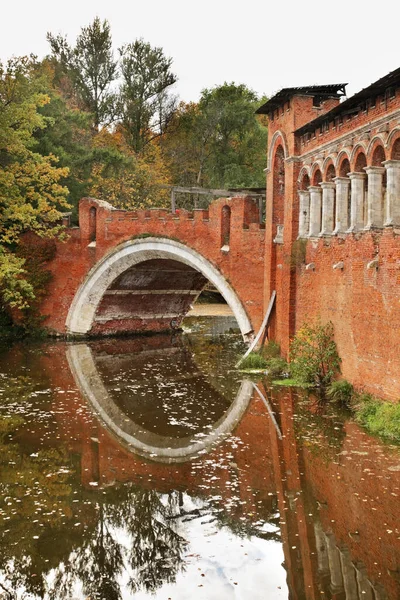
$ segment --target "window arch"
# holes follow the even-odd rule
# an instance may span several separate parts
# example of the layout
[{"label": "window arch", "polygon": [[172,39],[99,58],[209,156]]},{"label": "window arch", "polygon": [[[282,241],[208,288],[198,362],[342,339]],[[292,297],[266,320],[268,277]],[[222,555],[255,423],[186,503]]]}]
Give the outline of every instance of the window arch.
[{"label": "window arch", "polygon": [[[285,157],[284,150],[282,145],[278,145],[275,152],[273,166],[273,223],[275,226],[284,224],[284,208],[285,186]],[[273,233],[277,234],[277,230]]]},{"label": "window arch", "polygon": [[391,149],[390,158],[393,160],[400,160],[400,137],[398,137],[394,142]]}]

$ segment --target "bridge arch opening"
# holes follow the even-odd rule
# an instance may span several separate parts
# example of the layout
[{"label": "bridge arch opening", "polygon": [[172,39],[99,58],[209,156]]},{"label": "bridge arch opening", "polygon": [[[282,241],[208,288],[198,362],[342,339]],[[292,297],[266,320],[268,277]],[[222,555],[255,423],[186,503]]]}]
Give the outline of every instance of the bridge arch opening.
[{"label": "bridge arch opening", "polygon": [[72,303],[66,321],[67,332],[72,335],[98,335],[149,331],[153,332],[177,328],[197,297],[209,282],[217,289],[231,309],[244,339],[249,341],[254,329],[237,294],[221,273],[206,259],[196,251],[172,239],[148,237],[150,238],[131,240],[119,246],[98,262],[91,270],[78,290]]}]

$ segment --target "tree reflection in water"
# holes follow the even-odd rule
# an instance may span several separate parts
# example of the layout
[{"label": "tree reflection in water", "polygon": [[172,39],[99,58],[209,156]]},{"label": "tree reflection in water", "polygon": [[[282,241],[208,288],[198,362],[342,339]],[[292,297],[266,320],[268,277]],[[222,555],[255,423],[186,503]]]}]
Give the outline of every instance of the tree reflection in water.
[{"label": "tree reflection in water", "polygon": [[120,576],[124,572],[129,573],[128,587],[133,594],[142,589],[149,592],[153,592],[164,583],[174,583],[178,572],[184,569],[184,554],[187,544],[186,540],[177,533],[174,522],[170,518],[179,502],[179,492],[171,492],[165,495],[152,490],[140,489],[134,486],[128,485],[106,491],[103,502],[96,504],[97,521],[94,527],[80,540],[80,544],[71,549],[68,559],[56,569],[56,575],[49,591],[50,600],[63,600],[69,598],[77,582],[81,582],[83,593],[93,599],[121,600]]}]

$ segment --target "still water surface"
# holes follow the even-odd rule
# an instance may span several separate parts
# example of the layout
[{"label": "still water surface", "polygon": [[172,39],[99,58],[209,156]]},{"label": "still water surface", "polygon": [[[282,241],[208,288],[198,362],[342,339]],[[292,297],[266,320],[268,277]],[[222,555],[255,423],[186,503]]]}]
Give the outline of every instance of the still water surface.
[{"label": "still water surface", "polygon": [[0,599],[87,600],[179,600],[278,599],[397,600],[400,596],[400,533],[399,529],[400,451],[367,435],[343,415],[317,411],[310,400],[287,389],[272,388],[266,379],[252,382],[232,368],[243,348],[238,334],[226,334],[233,325],[229,318],[189,321],[190,332],[181,335],[102,340],[85,343],[48,343],[37,345],[16,345],[0,354]]}]

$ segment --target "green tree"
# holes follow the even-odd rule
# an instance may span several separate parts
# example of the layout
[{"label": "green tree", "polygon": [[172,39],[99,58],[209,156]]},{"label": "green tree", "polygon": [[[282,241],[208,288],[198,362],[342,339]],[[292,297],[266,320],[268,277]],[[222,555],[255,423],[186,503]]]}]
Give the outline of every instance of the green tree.
[{"label": "green tree", "polygon": [[305,324],[299,329],[291,343],[290,350],[290,369],[294,378],[300,382],[308,384],[317,388],[321,391],[322,399],[324,399],[326,389],[334,377],[340,373],[340,366],[341,360],[339,356],[334,338],[334,330],[332,322],[322,324],[319,322],[314,325]]},{"label": "green tree", "polygon": [[165,56],[161,47],[153,47],[141,39],[120,48],[122,81],[120,93],[120,119],[127,142],[136,153],[140,153],[148,143],[163,133],[175,110],[175,99],[169,92],[169,88],[178,80],[171,70],[172,59]]},{"label": "green tree", "polygon": [[16,251],[22,234],[28,230],[42,237],[54,237],[61,234],[60,210],[69,206],[66,201],[68,190],[59,183],[67,174],[67,169],[56,167],[57,159],[54,155],[43,156],[33,150],[34,132],[45,127],[45,121],[39,110],[49,101],[49,97],[42,93],[35,77],[36,61],[33,57],[12,58],[4,65],[0,62],[0,308],[21,308],[27,305],[33,296],[33,288],[25,278],[23,258],[17,256]]},{"label": "green tree", "polygon": [[117,62],[113,55],[111,30],[107,20],[101,21],[97,16],[92,23],[82,29],[78,36],[74,47],[69,45],[66,38],[61,35],[54,36],[50,33],[46,34],[50,44],[53,55],[60,64],[64,71],[70,79],[74,90],[77,95],[79,106],[93,115],[93,125],[97,131],[102,124],[110,123],[114,119],[116,95],[111,86],[118,76]]},{"label": "green tree", "polygon": [[216,188],[243,187],[262,187],[266,184],[263,171],[265,164],[265,152],[267,141],[267,129],[254,113],[261,99],[244,85],[226,84],[204,90],[197,105],[193,103],[179,106],[169,126],[162,146],[171,166],[175,182],[184,185],[199,185]]}]

